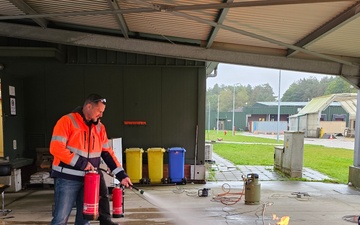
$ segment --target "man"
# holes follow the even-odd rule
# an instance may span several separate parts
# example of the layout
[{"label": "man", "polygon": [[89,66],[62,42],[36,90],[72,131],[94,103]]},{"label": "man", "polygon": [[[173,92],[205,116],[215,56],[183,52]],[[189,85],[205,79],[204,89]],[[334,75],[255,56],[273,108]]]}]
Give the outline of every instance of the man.
[{"label": "man", "polygon": [[[83,199],[84,179],[85,171],[92,170],[100,167],[100,158],[102,158],[115,176],[126,188],[132,185],[131,181],[114,154],[107,137],[105,126],[100,121],[105,109],[106,103],[106,99],[96,94],[91,94],[85,100],[83,106],[78,108],[73,112],[63,116],[58,120],[54,128],[50,146],[50,152],[54,157],[51,174],[55,179],[55,206],[51,223],[53,225],[66,225],[73,206],[76,202],[76,214],[75,225],[87,225],[91,223],[84,219],[82,214],[83,210]],[[114,224],[110,219],[106,217],[106,221],[100,221],[102,225]]]}]

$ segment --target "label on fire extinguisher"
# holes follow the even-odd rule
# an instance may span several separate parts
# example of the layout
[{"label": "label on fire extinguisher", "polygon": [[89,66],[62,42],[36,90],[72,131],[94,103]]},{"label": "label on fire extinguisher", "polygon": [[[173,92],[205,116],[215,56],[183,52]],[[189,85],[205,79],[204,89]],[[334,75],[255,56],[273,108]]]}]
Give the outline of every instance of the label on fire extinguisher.
[{"label": "label on fire extinguisher", "polygon": [[117,207],[113,208],[113,214],[119,215],[122,214],[122,206]]},{"label": "label on fire extinguisher", "polygon": [[99,216],[98,213],[98,204],[84,204],[83,207],[83,215],[84,219],[91,220],[97,220],[98,216]]},{"label": "label on fire extinguisher", "polygon": [[84,203],[83,210],[84,213],[92,214],[97,211],[98,211],[98,204],[90,204]]}]

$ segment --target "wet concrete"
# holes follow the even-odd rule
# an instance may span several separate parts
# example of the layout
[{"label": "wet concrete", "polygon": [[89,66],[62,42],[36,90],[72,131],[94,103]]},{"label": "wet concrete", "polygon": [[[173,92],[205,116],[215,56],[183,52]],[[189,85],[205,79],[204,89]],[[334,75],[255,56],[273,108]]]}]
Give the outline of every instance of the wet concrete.
[{"label": "wet concrete", "polygon": [[[140,187],[146,192],[142,195],[137,191],[125,190],[125,217],[113,219],[123,225],[239,225],[276,225],[278,221],[272,220],[275,213],[277,217],[290,216],[289,225],[351,225],[356,221],[360,212],[360,192],[356,188],[346,185],[323,182],[327,177],[315,171],[305,169],[303,175],[311,182],[282,180],[277,173],[266,167],[234,165],[214,154],[215,160],[219,169],[215,172],[218,180],[204,184],[169,185],[145,186]],[[2,225],[26,225],[33,224],[41,225],[50,224],[53,201],[53,188],[33,188],[14,193],[5,193],[5,207],[13,210],[7,216],[0,219]],[[245,186],[240,175],[255,172],[260,174],[259,178],[260,190],[259,204],[249,205],[245,204],[245,196],[242,194]],[[198,191],[204,188],[210,188],[207,197],[198,197]],[[69,219],[69,224],[73,224],[75,212],[74,209]],[[99,224],[99,221],[92,221],[91,224]]]},{"label": "wet concrete", "polygon": [[[283,181],[266,181],[260,182],[261,194],[259,205],[245,205],[245,197],[241,195],[243,188],[243,182],[234,182],[209,182],[205,184],[191,184],[172,186],[161,186],[141,187],[146,192],[142,195],[129,189],[125,189],[125,217],[113,219],[124,225],[172,225],[189,224],[210,225],[214,224],[225,225],[239,224],[254,225],[262,224],[269,225],[275,225],[276,221],[271,220],[274,213],[280,218],[284,216],[290,216],[290,225],[310,224],[323,225],[350,225],[360,212],[360,192],[356,189],[346,185],[317,182]],[[6,193],[6,207],[14,210],[7,215],[14,218],[1,219],[2,224],[6,225],[17,224],[49,224],[51,220],[51,213],[53,201],[53,189],[24,190],[19,193]],[[198,197],[198,190],[205,187],[210,188],[208,197]],[[69,221],[73,222],[75,212],[73,212]],[[92,224],[99,224],[95,220]]]}]

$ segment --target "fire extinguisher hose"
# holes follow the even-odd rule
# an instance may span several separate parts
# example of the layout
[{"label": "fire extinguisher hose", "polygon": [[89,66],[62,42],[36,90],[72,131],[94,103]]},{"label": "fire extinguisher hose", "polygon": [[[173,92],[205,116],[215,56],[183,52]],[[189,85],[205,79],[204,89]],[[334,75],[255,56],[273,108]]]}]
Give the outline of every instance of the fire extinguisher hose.
[{"label": "fire extinguisher hose", "polygon": [[[141,194],[144,194],[144,190],[138,188],[132,185],[130,185],[131,189],[133,189],[137,191]],[[112,177],[115,177],[116,178],[113,174],[109,173],[110,172],[102,168],[98,168],[102,171],[103,171],[108,175]]]}]

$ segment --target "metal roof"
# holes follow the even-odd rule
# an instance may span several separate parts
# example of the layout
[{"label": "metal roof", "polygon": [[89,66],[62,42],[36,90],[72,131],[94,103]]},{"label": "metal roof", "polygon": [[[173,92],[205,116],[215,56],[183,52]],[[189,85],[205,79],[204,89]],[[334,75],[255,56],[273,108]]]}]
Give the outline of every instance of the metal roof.
[{"label": "metal roof", "polygon": [[357,104],[357,100],[356,98],[354,99],[350,99],[339,102],[341,103],[341,105],[345,111],[349,113],[349,119],[354,120],[356,119],[356,110]]},{"label": "metal roof", "polygon": [[314,98],[301,110],[300,110],[298,114],[293,116],[302,115],[316,113],[318,113],[322,111],[332,103],[335,102],[339,102],[346,112],[350,113],[349,114],[350,119],[355,119],[356,115],[356,112],[357,94],[351,93],[343,93],[341,94],[333,94]]},{"label": "metal roof", "polygon": [[[280,106],[305,106],[309,103],[307,102],[280,102]],[[256,104],[260,104],[266,106],[278,106],[279,103],[277,102],[256,102]]]},{"label": "metal roof", "polygon": [[196,60],[208,62],[207,71],[209,75],[219,62],[235,64],[336,75],[340,75],[359,88],[360,82],[360,1],[342,0],[201,0],[194,1],[186,0],[71,0],[0,0],[0,36],[43,41],[55,43],[153,55]]}]

